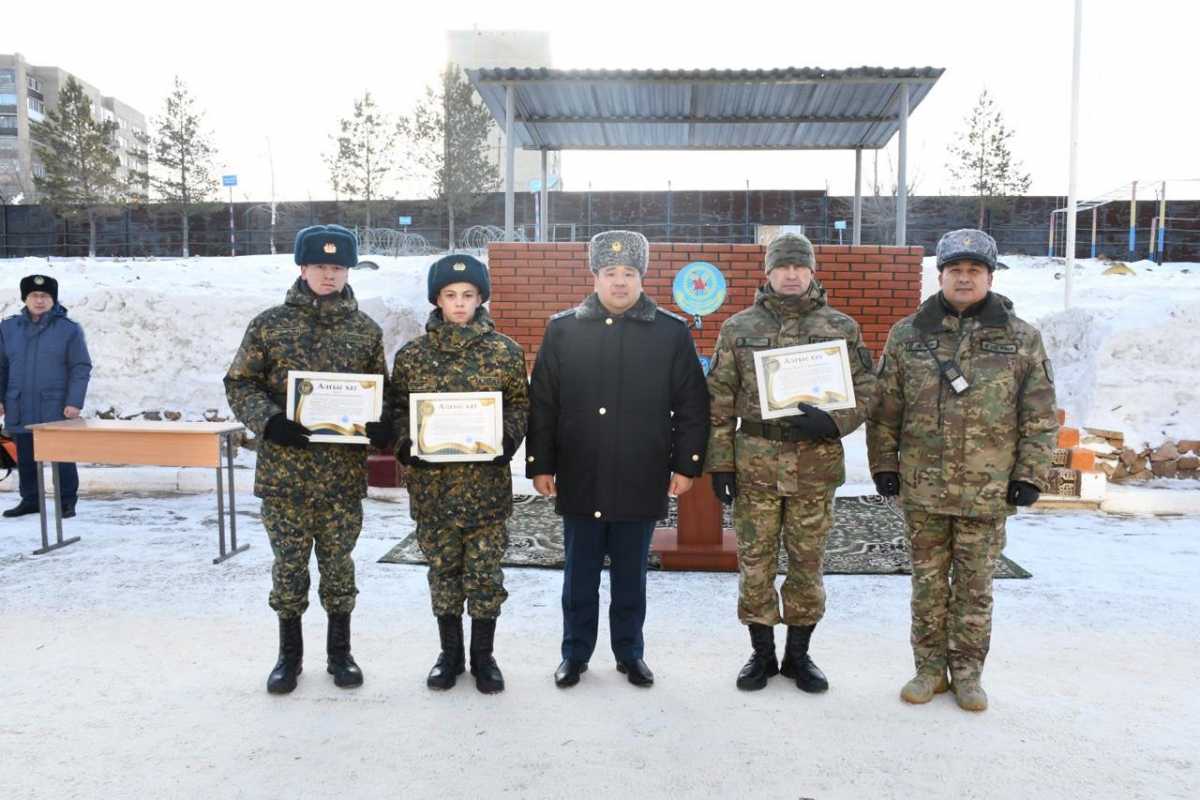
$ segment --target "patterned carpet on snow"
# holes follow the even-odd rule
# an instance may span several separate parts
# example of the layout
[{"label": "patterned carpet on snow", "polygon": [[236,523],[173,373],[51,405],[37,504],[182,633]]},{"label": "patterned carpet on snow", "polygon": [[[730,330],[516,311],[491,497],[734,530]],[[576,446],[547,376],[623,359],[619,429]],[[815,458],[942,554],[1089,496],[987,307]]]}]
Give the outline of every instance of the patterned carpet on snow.
[{"label": "patterned carpet on snow", "polygon": [[[877,496],[836,497],[835,504],[835,524],[827,542],[824,569],[825,574],[912,574],[903,520],[898,508]],[[514,515],[508,522],[509,542],[503,563],[506,566],[562,569],[564,557],[561,518],[555,513],[553,502],[537,496],[517,496],[515,500]],[[380,563],[426,564],[414,533],[403,540],[380,559]],[[995,578],[1030,578],[1032,574],[1003,555],[997,566]],[[660,526],[674,527],[676,514],[675,503],[672,499],[667,520],[660,521]],[[781,548],[779,556],[779,573],[786,573],[787,553]],[[660,568],[658,556],[651,552],[649,561],[652,569]],[[724,525],[731,528],[730,511],[726,509]]]}]

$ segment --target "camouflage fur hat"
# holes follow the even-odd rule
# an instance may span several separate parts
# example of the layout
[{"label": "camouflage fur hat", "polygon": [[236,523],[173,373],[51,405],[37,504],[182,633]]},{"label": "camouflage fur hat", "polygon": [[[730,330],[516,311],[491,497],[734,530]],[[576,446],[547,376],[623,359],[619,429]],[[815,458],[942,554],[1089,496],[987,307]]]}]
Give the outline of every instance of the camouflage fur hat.
[{"label": "camouflage fur hat", "polygon": [[788,265],[803,266],[815,270],[816,266],[813,245],[805,236],[794,234],[783,234],[773,239],[767,247],[764,266],[767,273],[779,266]]},{"label": "camouflage fur hat", "polygon": [[941,237],[936,248],[936,260],[937,268],[940,272],[946,264],[961,260],[969,260],[985,265],[990,272],[995,270],[997,263],[997,246],[995,240],[988,234],[980,230],[967,228],[951,231]]},{"label": "camouflage fur hat", "polygon": [[638,232],[618,230],[604,232],[593,236],[589,243],[588,253],[589,269],[596,274],[604,267],[617,266],[627,266],[637,269],[643,277],[648,269],[649,247],[646,237]]}]

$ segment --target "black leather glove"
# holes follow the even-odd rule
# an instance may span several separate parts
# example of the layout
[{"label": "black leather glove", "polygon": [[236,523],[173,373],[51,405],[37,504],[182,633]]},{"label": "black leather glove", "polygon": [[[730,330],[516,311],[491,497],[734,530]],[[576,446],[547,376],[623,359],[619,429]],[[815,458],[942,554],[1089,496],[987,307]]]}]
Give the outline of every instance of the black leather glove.
[{"label": "black leather glove", "polygon": [[900,490],[900,481],[898,472],[884,471],[873,475],[874,482],[879,495],[883,497],[894,497],[898,495]]},{"label": "black leather glove", "polygon": [[391,420],[386,418],[378,421],[365,423],[365,431],[370,443],[371,447],[381,450],[388,450],[394,442],[395,436]]},{"label": "black leather glove", "polygon": [[1030,506],[1036,502],[1040,496],[1040,490],[1032,484],[1024,481],[1018,481],[1014,480],[1008,482],[1006,497],[1008,504],[1021,507],[1026,506]]},{"label": "black leather glove", "polygon": [[801,438],[809,440],[840,439],[840,432],[834,420],[827,412],[805,403],[799,403],[798,408],[805,413],[782,418],[792,427],[797,430]]},{"label": "black leather glove", "polygon": [[736,473],[730,472],[715,472],[710,475],[714,492],[721,503],[727,506],[732,505],[737,495],[736,480]]},{"label": "black leather glove", "polygon": [[517,449],[515,444],[509,435],[503,435],[503,453],[493,459],[491,463],[496,464],[509,464],[511,461]]},{"label": "black leather glove", "polygon": [[412,440],[406,437],[399,442],[396,455],[398,461],[403,465],[410,468],[426,468],[434,465],[433,464],[416,456],[412,455]]},{"label": "black leather glove", "polygon": [[284,413],[278,413],[268,419],[263,435],[265,439],[279,445],[304,449],[310,445],[309,438],[311,431],[301,424],[287,418]]}]

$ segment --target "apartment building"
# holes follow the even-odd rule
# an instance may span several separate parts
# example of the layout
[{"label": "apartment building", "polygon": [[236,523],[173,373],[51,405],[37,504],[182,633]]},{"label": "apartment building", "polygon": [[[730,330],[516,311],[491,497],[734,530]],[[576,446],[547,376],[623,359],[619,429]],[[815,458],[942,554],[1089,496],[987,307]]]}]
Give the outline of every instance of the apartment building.
[{"label": "apartment building", "polygon": [[[20,53],[0,55],[0,201],[7,203],[15,202],[18,198],[27,203],[36,201],[35,176],[44,175],[44,168],[37,157],[30,122],[43,122],[47,111],[57,107],[59,93],[66,83],[70,73],[56,66],[37,66],[28,63]],[[93,117],[100,120],[111,120],[118,125],[114,143],[120,160],[122,177],[126,177],[130,169],[145,171],[145,163],[137,158],[135,152],[138,148],[138,133],[146,134],[148,121],[143,113],[116,98],[104,95],[100,90],[76,75],[75,77],[91,100]]]}]

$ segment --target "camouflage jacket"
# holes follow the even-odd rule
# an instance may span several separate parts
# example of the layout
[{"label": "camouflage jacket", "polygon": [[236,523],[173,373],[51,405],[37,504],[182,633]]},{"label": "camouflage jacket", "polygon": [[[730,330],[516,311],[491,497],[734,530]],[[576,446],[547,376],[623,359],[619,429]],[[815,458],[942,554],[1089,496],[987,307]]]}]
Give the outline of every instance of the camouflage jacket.
[{"label": "camouflage jacket", "polygon": [[[502,391],[504,433],[517,448],[526,435],[529,397],[523,350],[515,341],[497,332],[487,310],[481,307],[472,322],[464,326],[445,323],[438,308],[432,312],[426,325],[427,333],[406,343],[396,354],[389,391],[389,405],[399,440],[409,436],[409,394],[415,392],[455,392]],[[412,518],[423,523],[474,526],[507,518],[512,512],[512,487],[510,466],[482,462],[450,463],[410,470],[407,483]]]},{"label": "camouflage jacket", "polygon": [[266,310],[251,321],[224,380],[228,402],[236,417],[259,439],[254,492],[258,497],[323,498],[362,498],[367,492],[367,447],[349,444],[312,444],[305,449],[277,445],[262,438],[267,421],[286,407],[286,383],[288,370],[378,374],[386,376],[386,364],[380,327],[358,308],[352,289],[347,285],[339,296],[319,300],[300,278],[287,292],[285,303]]},{"label": "camouflage jacket", "polygon": [[[990,292],[978,313],[961,317],[948,310],[938,294],[926,300],[916,313],[898,322],[891,330],[878,371],[879,387],[868,425],[868,447],[871,472],[899,472],[904,506],[927,512],[970,517],[1002,516],[1013,511],[1005,499],[1008,480],[1022,480],[1045,489],[1058,429],[1052,370],[1038,330],[1013,315],[1011,300]],[[956,362],[969,386],[959,395],[940,374],[938,362]]]},{"label": "camouflage jacket", "polygon": [[[859,326],[851,317],[827,306],[823,287],[815,278],[808,293],[799,297],[775,294],[767,284],[757,292],[754,305],[732,316],[722,325],[707,381],[711,400],[711,427],[706,465],[706,472],[737,472],[740,485],[784,496],[801,494],[809,487],[836,487],[845,481],[844,452],[840,440],[778,442],[736,431],[738,420],[762,421],[754,362],[754,351],[844,339],[849,353],[856,401],[855,408],[830,412],[843,437],[862,425],[874,390],[870,351],[864,346]],[[786,418],[773,422],[786,425]]]}]

